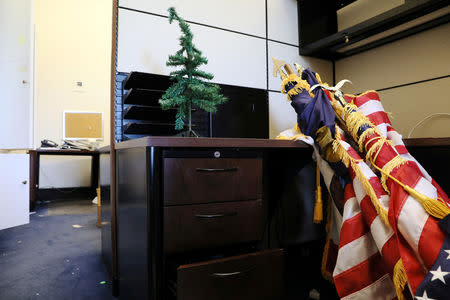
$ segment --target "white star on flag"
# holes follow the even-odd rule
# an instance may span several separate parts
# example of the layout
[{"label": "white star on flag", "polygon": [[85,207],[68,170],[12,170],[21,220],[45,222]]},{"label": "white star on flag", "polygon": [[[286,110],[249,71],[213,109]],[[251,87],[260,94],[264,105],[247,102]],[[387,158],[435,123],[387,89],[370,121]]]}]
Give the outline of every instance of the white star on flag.
[{"label": "white star on flag", "polygon": [[450,258],[450,250],[444,250],[448,255],[447,260],[449,260]]},{"label": "white star on flag", "polygon": [[445,285],[446,283],[444,279],[444,276],[447,276],[445,275],[450,274],[450,272],[444,272],[441,270],[441,266],[440,265],[436,271],[430,271],[433,275],[431,281],[433,281],[437,279],[441,280]]},{"label": "white star on flag", "polygon": [[437,299],[430,298],[429,299],[425,290],[424,293],[422,296],[423,297],[416,296],[415,298],[418,300],[435,300]]}]

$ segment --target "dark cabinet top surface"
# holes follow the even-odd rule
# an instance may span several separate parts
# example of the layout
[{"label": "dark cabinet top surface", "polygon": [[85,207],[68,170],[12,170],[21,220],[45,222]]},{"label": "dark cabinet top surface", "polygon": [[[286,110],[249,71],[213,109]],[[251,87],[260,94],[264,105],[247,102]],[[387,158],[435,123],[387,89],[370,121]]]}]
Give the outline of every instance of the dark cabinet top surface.
[{"label": "dark cabinet top surface", "polygon": [[[115,146],[116,149],[123,149],[141,147],[194,147],[203,148],[214,147],[212,148],[219,147],[232,148],[236,147],[243,148],[307,148],[310,146],[302,141],[279,140],[273,139],[232,138],[199,138],[155,136],[151,137],[145,137],[117,143]],[[450,137],[445,137],[441,138],[412,138],[404,139],[404,142],[407,147],[431,147],[435,146],[446,147],[450,146]]]},{"label": "dark cabinet top surface", "polygon": [[212,147],[235,148],[305,148],[310,147],[305,142],[301,141],[278,140],[274,139],[263,139],[241,138],[209,138],[171,137],[161,137],[154,136],[150,137],[145,137],[117,143],[115,149],[123,149],[141,147],[190,147],[207,148]]}]

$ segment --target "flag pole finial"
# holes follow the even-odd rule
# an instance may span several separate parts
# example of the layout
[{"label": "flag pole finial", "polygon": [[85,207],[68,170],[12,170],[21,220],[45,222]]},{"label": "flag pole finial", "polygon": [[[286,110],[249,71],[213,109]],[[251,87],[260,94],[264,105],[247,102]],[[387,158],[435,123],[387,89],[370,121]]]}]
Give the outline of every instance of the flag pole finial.
[{"label": "flag pole finial", "polygon": [[281,78],[281,79],[285,79],[287,76],[287,74],[283,71],[281,67],[286,64],[285,61],[276,59],[273,57],[272,56],[273,66],[273,77],[277,77],[278,73],[280,74]]},{"label": "flag pole finial", "polygon": [[302,72],[306,69],[303,66],[295,62],[294,65],[297,71],[297,75],[300,76],[301,76]]}]

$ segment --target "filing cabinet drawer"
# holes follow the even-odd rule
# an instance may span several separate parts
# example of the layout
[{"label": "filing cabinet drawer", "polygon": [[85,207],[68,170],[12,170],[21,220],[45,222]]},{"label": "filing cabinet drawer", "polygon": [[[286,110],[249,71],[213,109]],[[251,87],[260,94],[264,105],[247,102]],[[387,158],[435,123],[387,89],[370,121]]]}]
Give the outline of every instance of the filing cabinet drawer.
[{"label": "filing cabinet drawer", "polygon": [[168,254],[177,253],[198,249],[210,248],[259,240],[262,234],[262,200],[254,200],[250,201],[244,201],[206,204],[164,207],[164,252]]},{"label": "filing cabinet drawer", "polygon": [[177,270],[177,300],[197,300],[201,299],[216,300],[251,300],[255,299],[274,300],[282,299],[283,273],[283,249],[277,249],[275,250],[268,250],[244,255],[181,266]]},{"label": "filing cabinet drawer", "polygon": [[176,205],[233,201],[250,200],[262,198],[262,158],[223,158],[219,159],[209,158],[164,158],[164,205]]}]

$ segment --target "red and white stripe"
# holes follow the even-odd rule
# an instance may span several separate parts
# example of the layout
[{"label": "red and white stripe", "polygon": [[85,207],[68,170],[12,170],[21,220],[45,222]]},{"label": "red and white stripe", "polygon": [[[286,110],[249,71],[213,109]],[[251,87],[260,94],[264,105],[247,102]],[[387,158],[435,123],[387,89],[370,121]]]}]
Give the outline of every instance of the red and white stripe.
[{"label": "red and white stripe", "polygon": [[[395,299],[396,295],[392,279],[393,268],[398,259],[402,258],[411,291],[415,291],[436,258],[445,237],[439,228],[435,219],[429,216],[420,203],[408,194],[397,184],[387,180],[391,195],[387,195],[381,185],[380,180],[365,162],[361,161],[349,168],[353,183],[346,185],[344,210],[342,217],[336,209],[332,209],[334,230],[333,241],[339,244],[333,276],[339,295],[344,299]],[[398,154],[407,159],[408,163],[394,170],[392,175],[421,193],[432,198],[439,196],[448,200],[447,197],[424,169],[408,152],[402,141],[401,135],[394,130],[376,92],[370,92],[358,97],[346,97],[349,102],[353,102],[378,128],[382,134],[393,142],[394,147],[383,146],[377,159],[377,166],[382,167]],[[356,168],[370,184],[376,195],[379,203],[389,214],[390,227],[379,218],[371,200],[360,181],[356,176]],[[352,158],[360,159],[357,152],[342,139],[341,144]],[[336,231],[339,231],[339,241],[335,240]],[[320,163],[321,169],[325,163]]]},{"label": "red and white stripe", "polygon": [[[398,259],[398,252],[395,248],[394,234],[391,228],[381,221],[370,199],[358,178],[351,172],[353,183],[347,185],[345,191],[345,201],[340,232],[339,249],[333,276],[339,295],[346,299],[377,299],[380,295],[380,287],[382,287],[383,295],[394,295],[385,299],[394,299],[395,291],[391,276],[393,267]],[[363,167],[363,174],[374,174],[369,168]],[[379,197],[385,199],[388,195],[384,194]],[[357,164],[360,168],[363,163]]]}]

